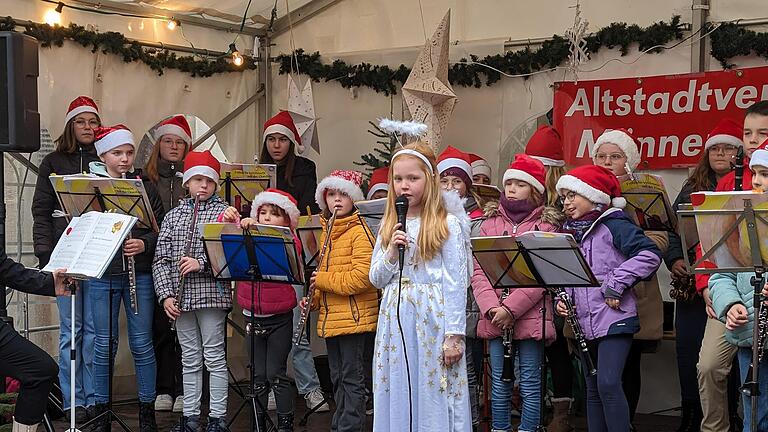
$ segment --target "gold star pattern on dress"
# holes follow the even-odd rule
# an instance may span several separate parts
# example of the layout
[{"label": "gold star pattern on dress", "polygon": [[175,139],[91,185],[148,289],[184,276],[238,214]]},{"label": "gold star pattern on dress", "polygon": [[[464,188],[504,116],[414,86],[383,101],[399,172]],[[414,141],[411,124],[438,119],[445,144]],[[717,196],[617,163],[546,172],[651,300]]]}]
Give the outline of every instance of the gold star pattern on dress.
[{"label": "gold star pattern on dress", "polygon": [[444,312],[442,311],[438,311],[437,313],[437,317],[440,318],[444,318]]},{"label": "gold star pattern on dress", "polygon": [[449,57],[450,9],[444,17],[432,36],[425,44],[417,59],[407,80],[403,86],[403,97],[413,120],[424,123],[428,126],[426,140],[436,152],[441,143],[443,133],[457,101],[457,97],[452,89],[448,79]]}]

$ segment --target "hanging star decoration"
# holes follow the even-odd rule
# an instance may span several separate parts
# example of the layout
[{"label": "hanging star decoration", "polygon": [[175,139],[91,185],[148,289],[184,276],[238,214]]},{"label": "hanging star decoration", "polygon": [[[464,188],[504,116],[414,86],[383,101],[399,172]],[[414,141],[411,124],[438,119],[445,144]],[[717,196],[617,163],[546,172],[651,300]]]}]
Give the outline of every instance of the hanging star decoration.
[{"label": "hanging star decoration", "polygon": [[575,16],[573,26],[565,31],[565,37],[568,41],[570,45],[569,50],[569,54],[567,66],[569,72],[573,74],[576,81],[578,80],[578,70],[579,66],[585,63],[589,60],[589,54],[587,48],[587,30],[589,25],[588,21],[581,18],[580,5],[578,0],[575,6]]},{"label": "hanging star decoration", "polygon": [[405,102],[410,113],[412,120],[426,124],[428,128],[425,139],[436,152],[441,143],[442,137],[457,100],[456,96],[448,80],[448,59],[450,24],[450,9],[432,36],[425,44],[416,61],[402,89]]},{"label": "hanging star decoration", "polygon": [[298,86],[292,75],[288,75],[288,105],[287,110],[290,114],[299,133],[302,145],[298,147],[299,154],[303,154],[307,149],[307,143],[319,154],[320,149],[316,125],[318,119],[315,115],[314,102],[311,83],[311,80],[307,80],[303,90],[300,92]]}]

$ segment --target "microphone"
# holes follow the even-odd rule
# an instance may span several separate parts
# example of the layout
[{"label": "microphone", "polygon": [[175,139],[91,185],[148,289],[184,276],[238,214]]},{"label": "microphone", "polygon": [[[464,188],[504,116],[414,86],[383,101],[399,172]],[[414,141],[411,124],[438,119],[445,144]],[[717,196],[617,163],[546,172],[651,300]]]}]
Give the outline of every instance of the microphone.
[{"label": "microphone", "polygon": [[[401,195],[394,201],[395,209],[397,216],[397,222],[401,224],[401,230],[405,232],[406,230],[406,217],[408,210],[409,205],[407,197]],[[398,245],[399,255],[399,266],[401,272],[404,264],[404,259],[405,245]]]}]

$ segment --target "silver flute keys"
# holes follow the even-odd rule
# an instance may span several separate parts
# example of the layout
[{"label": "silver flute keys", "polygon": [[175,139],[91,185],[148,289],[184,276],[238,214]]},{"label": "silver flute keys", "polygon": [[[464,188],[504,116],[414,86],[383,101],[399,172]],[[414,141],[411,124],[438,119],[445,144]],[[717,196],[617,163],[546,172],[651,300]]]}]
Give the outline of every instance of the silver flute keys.
[{"label": "silver flute keys", "polygon": [[[314,286],[310,283],[305,298],[305,306],[301,311],[300,319],[295,331],[293,338],[293,342],[295,346],[299,346],[306,327],[307,320],[309,316],[311,307],[311,303],[314,293]],[[338,208],[334,208],[333,213],[327,223],[326,234],[322,247],[317,259],[317,266],[320,267],[330,242],[330,235],[335,221]]]},{"label": "silver flute keys", "polygon": [[134,256],[127,256],[127,266],[129,285],[130,305],[132,310],[135,315],[139,314],[138,300],[137,295],[137,288],[136,277],[135,260]]}]

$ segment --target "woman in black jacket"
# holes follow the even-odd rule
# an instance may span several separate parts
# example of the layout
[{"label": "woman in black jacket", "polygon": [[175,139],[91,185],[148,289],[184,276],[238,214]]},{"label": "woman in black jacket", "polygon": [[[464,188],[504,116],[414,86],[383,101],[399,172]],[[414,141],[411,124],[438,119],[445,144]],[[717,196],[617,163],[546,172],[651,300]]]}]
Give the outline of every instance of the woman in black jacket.
[{"label": "woman in black jacket", "polygon": [[264,123],[263,146],[259,161],[260,163],[277,165],[277,188],[291,194],[297,201],[297,207],[302,214],[307,214],[307,208],[313,214],[319,213],[319,208],[316,203],[314,196],[317,185],[316,165],[313,161],[295,154],[295,149],[301,145],[301,139],[290,115],[287,111],[282,111]]},{"label": "woman in black jacket", "polygon": [[[182,185],[183,167],[184,159],[192,143],[191,128],[184,115],[177,115],[163,121],[154,131],[155,144],[143,171],[144,177],[155,185],[162,201],[163,208],[166,213],[178,205],[179,201],[185,196],[186,192]],[[174,333],[171,329],[169,321],[161,305],[156,301],[153,328],[153,340],[158,371],[164,371],[157,374],[156,387],[157,397],[155,401],[155,410],[181,412],[183,408],[183,390],[181,356],[181,351]]]},{"label": "woman in black jacket", "polygon": [[[663,259],[670,271],[674,284],[686,284],[681,294],[675,293],[676,307],[675,319],[677,360],[681,396],[682,414],[680,431],[698,431],[703,417],[697,373],[697,365],[707,322],[707,315],[708,293],[703,293],[704,297],[696,292],[695,286],[687,271],[687,267],[684,261],[683,247],[680,236],[676,233],[669,233],[669,246]],[[719,140],[710,138],[705,145],[706,150],[694,170],[686,180],[673,205],[675,213],[681,204],[691,202],[690,197],[692,193],[702,191],[714,191],[719,179],[731,170],[731,162],[738,150],[737,141]],[[694,257],[694,246],[688,252],[690,258]]]},{"label": "woman in black jacket", "polygon": [[[59,202],[49,179],[50,174],[67,175],[87,172],[89,163],[98,160],[94,146],[94,129],[100,125],[98,109],[94,101],[86,96],[81,96],[72,101],[66,114],[64,131],[55,141],[56,147],[54,151],[44,157],[40,165],[32,206],[34,252],[38,259],[41,268],[46,265],[56,244],[66,227],[68,222],[60,207]],[[75,331],[77,357],[76,362],[75,404],[77,421],[82,422],[88,419],[87,406],[92,411],[95,402],[92,371],[93,353],[92,348],[95,335],[92,321],[82,319],[91,316],[91,303],[83,296],[76,302]],[[69,414],[70,400],[70,343],[72,335],[70,297],[57,297],[60,323],[59,352],[59,380],[64,397],[64,408]]]}]

